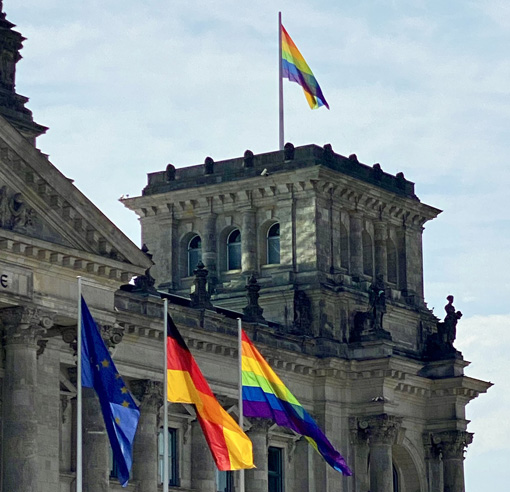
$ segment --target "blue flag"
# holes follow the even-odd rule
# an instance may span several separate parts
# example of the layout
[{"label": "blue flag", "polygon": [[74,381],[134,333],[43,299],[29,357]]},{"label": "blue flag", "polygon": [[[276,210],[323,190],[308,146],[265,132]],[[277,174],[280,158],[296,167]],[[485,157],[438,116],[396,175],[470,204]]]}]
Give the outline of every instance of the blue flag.
[{"label": "blue flag", "polygon": [[81,300],[82,312],[82,386],[94,388],[99,398],[105,424],[113,453],[113,457],[117,464],[119,481],[123,487],[127,486],[132,462],[132,456],[133,442],[140,415],[140,411],[129,392],[116,368],[98,329],[96,322],[91,315],[87,305],[82,296]]}]

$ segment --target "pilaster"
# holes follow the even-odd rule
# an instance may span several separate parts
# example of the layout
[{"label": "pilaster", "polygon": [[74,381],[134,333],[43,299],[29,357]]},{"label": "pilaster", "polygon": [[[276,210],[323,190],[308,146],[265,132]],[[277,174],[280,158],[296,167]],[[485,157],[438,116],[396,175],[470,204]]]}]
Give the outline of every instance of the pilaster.
[{"label": "pilaster", "polygon": [[368,471],[369,455],[369,443],[368,422],[364,420],[359,421],[357,418],[353,417],[350,420],[350,441],[354,448],[353,459],[354,457],[353,468],[354,492],[367,492],[370,488],[370,483]]},{"label": "pilaster", "polygon": [[352,212],[350,215],[349,225],[350,223],[350,273],[352,277],[360,278],[363,273],[363,257],[362,234],[363,225],[362,218],[362,214],[359,212]]},{"label": "pilaster", "polygon": [[388,236],[386,223],[381,220],[374,222],[375,240],[375,271],[376,275],[383,275],[385,281],[388,279],[387,274],[387,243],[386,243]]},{"label": "pilaster", "polygon": [[242,240],[241,244],[242,252],[242,272],[245,274],[252,274],[257,272],[257,241],[256,218],[256,210],[249,208],[251,209],[244,210],[242,214],[242,225],[241,234]]},{"label": "pilaster", "polygon": [[441,439],[438,435],[430,434],[423,434],[423,441],[425,453],[425,459],[428,487],[427,492],[444,492],[443,470],[441,458],[441,446],[440,448]]},{"label": "pilaster", "polygon": [[212,456],[199,422],[196,420],[191,423],[192,442],[191,445],[192,448],[191,453],[192,458],[191,467],[191,488],[197,492],[216,492],[216,467]]},{"label": "pilaster", "polygon": [[252,492],[267,492],[268,488],[268,432],[271,422],[265,419],[249,419],[252,425],[247,434],[253,443],[253,455],[256,468],[245,471],[246,490]]},{"label": "pilaster", "polygon": [[203,217],[203,231],[201,239],[202,241],[202,260],[206,269],[209,271],[209,277],[208,282],[213,290],[218,280],[217,266],[216,262],[217,258],[216,241],[217,243],[216,230],[217,214],[210,213]]},{"label": "pilaster", "polygon": [[140,402],[140,418],[134,442],[133,453],[133,479],[138,482],[138,489],[145,492],[157,492],[158,488],[158,411],[162,403],[163,388],[161,383],[150,380],[136,380],[131,382],[131,388],[134,394]]}]

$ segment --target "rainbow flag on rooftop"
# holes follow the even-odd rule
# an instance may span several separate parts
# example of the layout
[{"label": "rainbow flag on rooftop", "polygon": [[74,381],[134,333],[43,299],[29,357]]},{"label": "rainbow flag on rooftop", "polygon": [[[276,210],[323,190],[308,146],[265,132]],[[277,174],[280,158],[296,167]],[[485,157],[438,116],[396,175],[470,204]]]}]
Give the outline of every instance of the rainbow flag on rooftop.
[{"label": "rainbow flag on rooftop", "polygon": [[314,75],[304,58],[283,26],[281,25],[282,61],[282,76],[301,85],[311,109],[316,109],[322,106],[329,108],[329,106]]},{"label": "rainbow flag on rooftop", "polygon": [[331,467],[345,475],[353,475],[342,456],[332,445],[313,419],[283,383],[249,339],[243,329],[242,334],[242,385],[243,415],[250,417],[269,418],[280,426],[289,428],[299,434],[303,435]]}]

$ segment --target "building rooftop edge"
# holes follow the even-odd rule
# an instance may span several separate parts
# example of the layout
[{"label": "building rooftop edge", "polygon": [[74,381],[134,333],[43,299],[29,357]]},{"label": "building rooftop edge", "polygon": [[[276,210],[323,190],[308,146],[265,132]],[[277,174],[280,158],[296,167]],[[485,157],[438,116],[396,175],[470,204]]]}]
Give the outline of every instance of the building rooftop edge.
[{"label": "building rooftop edge", "polygon": [[148,183],[141,193],[145,196],[239,180],[262,175],[266,175],[320,165],[370,184],[406,197],[418,200],[414,192],[414,183],[404,178],[404,173],[398,173],[394,176],[383,171],[379,163],[370,166],[359,162],[355,154],[346,157],[333,151],[329,143],[323,147],[313,144],[296,147],[288,143],[284,150],[255,154],[249,150],[245,151],[244,156],[215,162],[210,157],[206,158],[204,164],[176,168],[170,163],[165,170],[148,174]]}]

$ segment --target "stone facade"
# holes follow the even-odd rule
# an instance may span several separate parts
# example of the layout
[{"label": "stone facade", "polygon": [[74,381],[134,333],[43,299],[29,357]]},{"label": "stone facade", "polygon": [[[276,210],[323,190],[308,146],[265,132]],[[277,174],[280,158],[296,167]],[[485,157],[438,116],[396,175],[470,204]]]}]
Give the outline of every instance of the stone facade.
[{"label": "stone facade", "polygon": [[[247,151],[242,158],[179,169],[170,165],[162,172],[152,174],[142,196],[123,202],[140,216],[146,249],[138,249],[35,148],[35,137],[44,131],[19,104],[17,114],[7,113],[2,100],[25,101],[15,93],[15,67],[23,39],[0,14],[0,362],[1,440],[0,492],[74,492],[76,477],[76,372],[77,276],[83,276],[83,293],[122,376],[141,408],[141,416],[134,446],[134,462],[128,491],[155,492],[161,489],[162,376],[163,370],[163,296],[169,300],[170,312],[222,406],[237,417],[237,318],[242,316],[244,329],[302,404],[311,413],[354,471],[354,477],[344,477],[330,468],[301,437],[266,421],[245,418],[245,430],[253,441],[256,469],[245,472],[246,491],[343,492],[460,492],[464,491],[463,452],[471,441],[464,410],[467,403],[491,385],[462,375],[467,363],[452,345],[459,315],[449,300],[445,321],[441,324],[427,308],[423,295],[421,234],[425,223],[440,212],[418,201],[412,184],[401,175],[394,176],[333,152],[330,146],[286,147],[285,151],[259,155]],[[168,417],[171,448],[171,489],[186,492],[229,491],[238,486],[239,476],[217,475],[191,405],[170,404]],[[109,445],[94,391],[83,391],[84,491],[122,490],[112,475]]]}]

